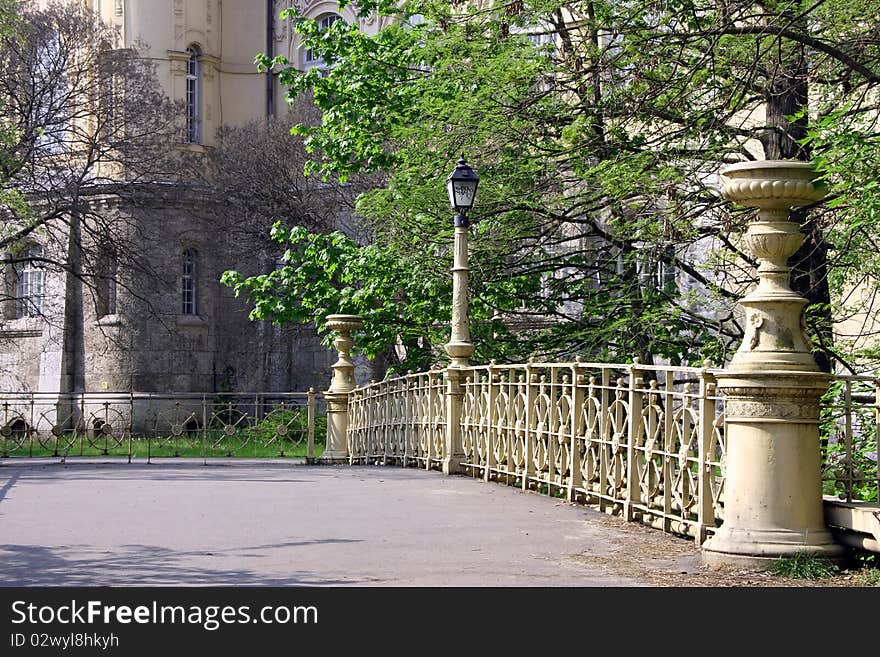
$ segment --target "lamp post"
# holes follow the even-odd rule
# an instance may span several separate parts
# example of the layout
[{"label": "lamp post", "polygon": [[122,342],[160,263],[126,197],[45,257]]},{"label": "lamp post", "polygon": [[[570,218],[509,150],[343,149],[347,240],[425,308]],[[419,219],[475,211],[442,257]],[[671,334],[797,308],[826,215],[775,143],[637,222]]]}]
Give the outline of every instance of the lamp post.
[{"label": "lamp post", "polygon": [[473,353],[475,348],[470,339],[469,323],[468,276],[468,232],[469,222],[466,213],[474,204],[479,177],[467,163],[462,155],[446,182],[450,203],[456,213],[454,220],[454,255],[452,271],[453,277],[453,291],[451,315],[451,340],[445,346],[445,350],[452,360],[452,367],[467,367],[469,358]]},{"label": "lamp post", "polygon": [[446,424],[446,442],[442,465],[444,473],[449,474],[462,472],[465,456],[463,448],[460,422],[464,395],[462,383],[464,368],[468,367],[468,361],[475,348],[470,339],[469,324],[468,279],[468,229],[469,223],[466,213],[473,205],[479,178],[462,157],[446,181],[450,204],[456,211],[454,222],[453,292],[451,315],[451,339],[444,347],[452,362],[445,373],[447,387]]}]

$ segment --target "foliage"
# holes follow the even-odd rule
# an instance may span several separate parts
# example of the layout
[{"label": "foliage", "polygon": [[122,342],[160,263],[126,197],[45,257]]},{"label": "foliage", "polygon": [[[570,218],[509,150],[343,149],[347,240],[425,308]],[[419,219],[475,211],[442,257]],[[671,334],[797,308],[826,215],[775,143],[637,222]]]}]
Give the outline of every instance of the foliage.
[{"label": "foliage", "polygon": [[869,587],[880,587],[880,560],[877,553],[861,551],[857,551],[854,556],[857,565],[857,569],[854,574],[854,578],[860,586]]},{"label": "foliage", "polygon": [[803,550],[790,557],[781,557],[773,560],[770,570],[772,574],[782,577],[802,579],[818,579],[832,576],[839,572],[837,567],[825,557]]},{"label": "foliage", "polygon": [[350,219],[355,196],[371,184],[369,177],[353,176],[343,185],[328,182],[322,183],[305,175],[304,169],[312,159],[306,152],[301,138],[291,137],[289,133],[292,125],[317,121],[317,110],[307,98],[303,98],[283,117],[254,120],[242,124],[221,126],[215,135],[215,145],[205,154],[195,154],[186,168],[196,181],[223,202],[210,204],[203,211],[213,213],[224,228],[239,237],[242,243],[265,243],[267,234],[276,220],[283,219],[287,224],[305,227],[314,231],[325,231],[343,226],[348,234],[357,236],[358,228]]},{"label": "foliage", "polygon": [[[345,309],[367,314],[371,331],[382,331],[366,348],[370,353],[404,346],[401,368],[441,361],[448,305],[440,293],[447,286],[452,213],[445,211],[443,180],[463,151],[482,176],[471,236],[472,320],[479,333],[477,359],[583,356],[627,361],[634,355],[692,364],[706,357],[722,362],[743,333],[731,305],[754,275],[731,233],[745,214],[722,209],[713,177],[721,162],[760,158],[818,159],[832,179],[838,155],[853,152],[832,105],[846,107],[853,125],[869,116],[873,91],[880,80],[875,22],[854,20],[851,3],[724,3],[702,0],[573,3],[557,0],[460,5],[424,0],[400,3],[366,0],[357,4],[358,15],[389,17],[373,37],[340,20],[325,29],[293,8],[286,12],[303,43],[331,67],[299,72],[282,57],[258,62],[277,71],[292,100],[307,92],[323,112],[320,122],[293,128],[314,158],[305,169],[330,181],[377,170],[388,175],[386,185],[360,195],[356,210],[369,226],[372,244],[343,249],[330,238],[275,231],[279,239],[293,238],[286,263],[297,273],[288,292],[284,275],[254,280],[231,276],[226,281],[253,298],[256,316],[288,321]],[[846,244],[850,220],[833,212],[804,214],[806,241],[794,258],[793,285],[812,302],[807,318],[823,368],[849,356],[832,343],[832,290],[841,293],[841,267],[858,266],[859,254],[829,253],[829,243]],[[853,206],[861,183],[875,179],[868,157],[834,191]],[[870,235],[871,215],[859,234]],[[876,139],[856,142],[870,150]]]}]

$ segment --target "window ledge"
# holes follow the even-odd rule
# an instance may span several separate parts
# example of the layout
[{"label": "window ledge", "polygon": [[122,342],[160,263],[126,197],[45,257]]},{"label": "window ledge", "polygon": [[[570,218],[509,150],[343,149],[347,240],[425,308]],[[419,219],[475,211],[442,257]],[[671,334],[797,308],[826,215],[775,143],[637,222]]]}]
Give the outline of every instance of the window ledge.
[{"label": "window ledge", "polygon": [[182,314],[177,316],[176,323],[179,326],[207,326],[207,321],[202,317],[198,315],[188,315]]},{"label": "window ledge", "polygon": [[122,324],[121,318],[116,314],[107,314],[109,315],[104,315],[98,318],[94,323],[99,326],[118,326]]},{"label": "window ledge", "polygon": [[12,319],[0,324],[0,336],[7,338],[41,337],[43,333],[44,321],[42,317],[25,317],[27,318]]},{"label": "window ledge", "polygon": [[204,145],[195,143],[180,143],[175,146],[178,150],[196,153],[204,153],[208,150]]}]

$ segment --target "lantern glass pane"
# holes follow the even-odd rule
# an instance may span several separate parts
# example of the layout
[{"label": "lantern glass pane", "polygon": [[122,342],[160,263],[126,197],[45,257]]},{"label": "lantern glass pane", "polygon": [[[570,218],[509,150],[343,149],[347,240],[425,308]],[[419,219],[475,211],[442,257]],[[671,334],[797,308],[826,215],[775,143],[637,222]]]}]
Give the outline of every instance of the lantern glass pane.
[{"label": "lantern glass pane", "polygon": [[468,209],[473,205],[476,188],[474,181],[452,181],[452,196],[450,200],[455,208],[460,209]]}]

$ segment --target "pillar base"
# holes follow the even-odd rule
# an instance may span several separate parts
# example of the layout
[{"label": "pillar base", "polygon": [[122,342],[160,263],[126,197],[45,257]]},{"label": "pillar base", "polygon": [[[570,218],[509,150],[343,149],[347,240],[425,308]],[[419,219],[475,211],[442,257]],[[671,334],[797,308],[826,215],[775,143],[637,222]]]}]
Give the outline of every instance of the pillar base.
[{"label": "pillar base", "polygon": [[445,474],[449,475],[452,474],[463,474],[465,470],[462,465],[464,458],[463,456],[453,456],[445,458],[442,465],[444,475]]},{"label": "pillar base", "polygon": [[806,552],[838,562],[842,561],[844,548],[835,543],[824,521],[819,440],[819,400],[831,377],[819,371],[737,370],[732,368],[717,373],[718,386],[725,395],[725,421],[726,459],[724,523],[702,548],[702,562],[711,567],[727,566],[769,569],[775,559]]},{"label": "pillar base", "polygon": [[795,531],[782,529],[744,530],[731,529],[725,533],[723,525],[718,532],[704,543],[701,552],[702,563],[712,568],[735,567],[768,570],[775,559],[795,556],[802,552],[825,558],[838,565],[844,563],[845,551],[844,547],[834,542],[831,533],[825,529]]},{"label": "pillar base", "polygon": [[312,463],[315,465],[350,465],[350,458],[347,454],[327,455],[325,452],[321,457],[314,459]]}]

